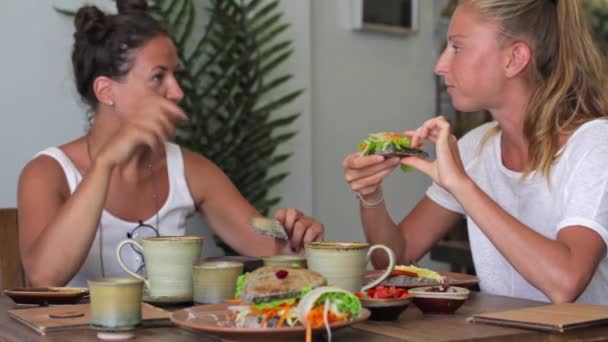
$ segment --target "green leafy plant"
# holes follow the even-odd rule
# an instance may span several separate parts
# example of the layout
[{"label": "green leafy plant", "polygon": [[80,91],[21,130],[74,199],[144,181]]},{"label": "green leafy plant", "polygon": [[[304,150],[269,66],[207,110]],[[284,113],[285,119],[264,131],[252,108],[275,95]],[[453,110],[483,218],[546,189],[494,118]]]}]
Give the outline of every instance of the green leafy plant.
[{"label": "green leafy plant", "polygon": [[[285,91],[286,87],[293,75],[280,72],[280,68],[293,53],[292,42],[282,36],[290,25],[283,22],[283,14],[279,8],[280,0],[208,0],[205,9],[208,19],[204,32],[196,32],[195,27],[197,18],[194,0],[161,0],[150,4],[150,13],[166,24],[174,40],[184,68],[178,77],[185,96],[181,105],[191,119],[180,127],[175,142],[209,158],[225,172],[246,199],[263,214],[267,215],[272,207],[279,203],[280,197],[270,195],[269,191],[288,176],[288,172],[273,173],[274,168],[290,158],[291,153],[278,153],[277,148],[292,138],[297,133],[288,127],[299,117],[300,113],[280,114],[281,110],[299,96],[304,90]],[[228,255],[235,253],[218,238],[218,243]]]},{"label": "green leafy plant", "polygon": [[597,40],[604,53],[608,52],[608,0],[588,0],[583,2],[583,6],[587,11],[589,15],[591,26]]}]

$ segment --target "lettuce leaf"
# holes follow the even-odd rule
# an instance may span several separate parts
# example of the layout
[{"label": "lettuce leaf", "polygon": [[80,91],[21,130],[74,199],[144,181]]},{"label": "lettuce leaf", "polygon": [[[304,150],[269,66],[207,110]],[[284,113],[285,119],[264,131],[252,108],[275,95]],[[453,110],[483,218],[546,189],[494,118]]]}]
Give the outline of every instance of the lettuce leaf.
[{"label": "lettuce leaf", "polygon": [[335,304],[338,309],[342,314],[349,313],[351,318],[354,319],[358,317],[361,310],[361,304],[359,300],[355,295],[351,293],[337,292],[329,292],[320,296],[316,301],[315,305],[323,305],[328,297],[331,304]]},{"label": "lettuce leaf", "polygon": [[298,299],[298,297],[291,297],[293,298],[283,299],[277,299],[265,302],[250,304],[252,305],[258,309],[262,310],[263,309],[268,309],[277,307],[285,303],[291,304],[295,304],[295,303]]},{"label": "lettuce leaf", "polygon": [[[359,144],[358,149],[361,153],[361,156],[366,156],[374,154],[381,151],[398,151],[407,148],[411,148],[411,139],[408,137],[397,133],[389,132],[382,132],[380,133],[373,133],[371,134]],[[411,171],[411,167],[402,164],[400,167],[402,171],[406,173]]]},{"label": "lettuce leaf", "polygon": [[294,297],[286,299],[277,299],[261,303],[259,303],[251,304],[254,306],[258,309],[273,308],[277,307],[285,303],[292,304],[294,304],[305,295],[309,292],[312,291],[312,286],[306,286],[308,287],[304,287],[301,291],[300,294]]},{"label": "lettuce leaf", "polygon": [[410,172],[412,169],[409,165],[402,164],[401,163],[400,168],[404,173]]},{"label": "lettuce leaf", "polygon": [[237,299],[240,299],[242,293],[243,287],[247,278],[248,278],[250,273],[248,272],[246,272],[238,277],[237,280],[236,289],[234,297]]}]

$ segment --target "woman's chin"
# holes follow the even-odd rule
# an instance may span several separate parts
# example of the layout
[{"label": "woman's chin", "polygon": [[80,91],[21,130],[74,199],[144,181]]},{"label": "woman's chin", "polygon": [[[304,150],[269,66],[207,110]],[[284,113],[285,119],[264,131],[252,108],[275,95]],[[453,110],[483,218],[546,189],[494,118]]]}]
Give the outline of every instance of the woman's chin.
[{"label": "woman's chin", "polygon": [[468,102],[467,101],[463,101],[456,99],[452,98],[452,106],[457,110],[461,112],[475,112],[480,111],[485,109],[481,108],[482,107]]}]

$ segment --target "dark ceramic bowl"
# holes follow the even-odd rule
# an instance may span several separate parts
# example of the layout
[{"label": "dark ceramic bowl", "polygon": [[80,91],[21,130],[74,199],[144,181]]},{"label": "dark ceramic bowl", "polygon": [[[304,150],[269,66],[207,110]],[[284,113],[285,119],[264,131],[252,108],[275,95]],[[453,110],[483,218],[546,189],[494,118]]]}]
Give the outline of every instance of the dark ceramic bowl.
[{"label": "dark ceramic bowl", "polygon": [[371,313],[369,320],[376,321],[394,321],[398,319],[401,314],[409,305],[412,301],[413,295],[406,298],[396,299],[382,299],[360,298],[360,301],[363,307],[367,308]]},{"label": "dark ceramic bowl", "polygon": [[[427,287],[420,287],[408,290],[414,295],[413,303],[425,314],[453,314],[464,302],[468,297],[470,293],[468,289],[460,287],[448,286],[429,286]],[[446,292],[439,292],[439,290],[444,290],[445,288]]]}]

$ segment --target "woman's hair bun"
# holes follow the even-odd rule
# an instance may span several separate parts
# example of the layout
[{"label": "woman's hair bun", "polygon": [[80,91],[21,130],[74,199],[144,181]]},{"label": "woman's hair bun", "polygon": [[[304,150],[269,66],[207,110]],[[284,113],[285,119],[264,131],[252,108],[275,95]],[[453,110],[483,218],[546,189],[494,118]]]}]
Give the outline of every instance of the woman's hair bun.
[{"label": "woman's hair bun", "polygon": [[102,41],[107,35],[111,29],[106,14],[96,7],[94,6],[82,6],[77,12],[75,16],[75,22],[76,32],[75,34],[77,38],[85,38],[93,44]]},{"label": "woman's hair bun", "polygon": [[116,0],[118,12],[120,14],[133,13],[140,12],[144,12],[148,9],[148,5],[146,0]]}]

